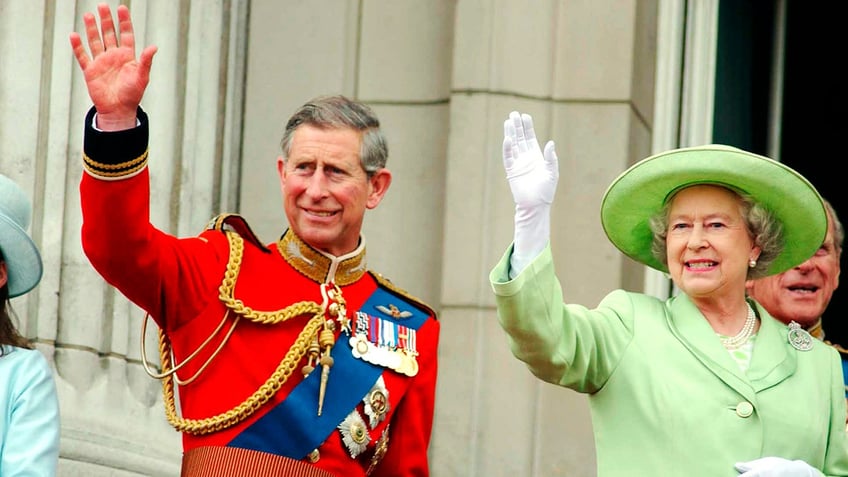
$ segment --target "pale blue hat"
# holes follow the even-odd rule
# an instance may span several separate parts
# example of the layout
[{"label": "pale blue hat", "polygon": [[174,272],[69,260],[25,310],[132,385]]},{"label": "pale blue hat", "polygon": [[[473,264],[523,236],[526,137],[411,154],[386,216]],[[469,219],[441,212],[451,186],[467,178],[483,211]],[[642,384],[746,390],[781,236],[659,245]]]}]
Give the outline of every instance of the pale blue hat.
[{"label": "pale blue hat", "polygon": [[8,278],[7,283],[10,298],[25,294],[36,286],[42,277],[43,267],[39,251],[27,232],[30,223],[31,205],[29,198],[17,184],[5,175],[0,174],[0,251],[6,264]]}]

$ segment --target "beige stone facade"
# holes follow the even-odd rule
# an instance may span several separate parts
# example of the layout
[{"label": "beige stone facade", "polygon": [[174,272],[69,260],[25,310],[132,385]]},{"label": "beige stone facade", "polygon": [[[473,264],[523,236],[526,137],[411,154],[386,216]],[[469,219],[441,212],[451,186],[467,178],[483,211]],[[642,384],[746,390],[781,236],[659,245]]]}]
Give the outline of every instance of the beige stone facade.
[{"label": "beige stone facade", "polygon": [[[613,287],[662,292],[664,283],[620,255],[605,238],[599,222],[599,203],[606,187],[625,167],[655,150],[677,145],[680,117],[701,117],[696,100],[680,112],[682,2],[657,0],[317,0],[138,0],[130,2],[139,45],[158,44],[150,85],[142,104],[151,116],[152,222],[175,235],[195,235],[218,211],[243,213],[263,240],[272,241],[286,228],[274,164],[284,121],[301,103],[318,94],[343,93],[374,106],[388,136],[394,182],[381,206],[367,214],[364,232],[372,267],[438,309],[442,329],[437,407],[430,455],[433,476],[592,476],[595,465],[591,429],[584,396],[537,381],[510,353],[496,317],[487,274],[511,241],[513,208],[501,161],[502,122],[512,109],[533,113],[539,138],[556,140],[561,176],[555,203],[552,240],[566,298],[592,305]],[[72,30],[81,31],[81,12],[94,10],[95,1],[0,0],[0,169],[31,193],[35,208],[32,233],[43,252],[46,275],[34,293],[14,303],[24,329],[55,366],[62,413],[61,476],[179,476],[180,437],[165,421],[159,384],[142,370],[139,343],[143,313],[102,281],[82,254],[79,237],[82,121],[90,103],[66,38]],[[686,141],[699,142],[707,130],[693,119]],[[148,355],[156,357],[155,330],[148,329]],[[708,23],[712,1],[693,14]]]}]

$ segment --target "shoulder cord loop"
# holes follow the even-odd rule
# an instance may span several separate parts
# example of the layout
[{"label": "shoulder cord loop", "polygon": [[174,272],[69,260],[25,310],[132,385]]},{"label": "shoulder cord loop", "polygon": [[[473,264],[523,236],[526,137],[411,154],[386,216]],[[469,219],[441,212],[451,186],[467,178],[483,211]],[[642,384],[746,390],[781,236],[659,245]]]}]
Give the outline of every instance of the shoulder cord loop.
[{"label": "shoulder cord loop", "polygon": [[[170,340],[163,331],[159,330],[159,350],[162,373],[156,373],[149,369],[144,350],[144,331],[146,327],[147,315],[144,320],[142,334],[142,362],[149,375],[162,380],[164,405],[167,419],[176,430],[194,435],[202,435],[226,429],[246,419],[274,396],[291,375],[324,324],[324,315],[327,303],[320,305],[316,302],[302,301],[272,312],[254,310],[233,296],[243,254],[243,240],[238,234],[227,232],[230,248],[230,254],[224,278],[219,289],[219,298],[228,308],[223,320],[207,339],[181,363],[172,365],[172,350]],[[178,416],[174,394],[174,382],[183,385],[193,382],[225,345],[241,317],[260,324],[277,324],[303,315],[312,315],[272,375],[250,396],[230,410],[211,417],[200,419],[188,419]],[[237,315],[230,329],[218,347],[195,375],[183,382],[175,374],[217,335],[222,329],[230,310]]]}]

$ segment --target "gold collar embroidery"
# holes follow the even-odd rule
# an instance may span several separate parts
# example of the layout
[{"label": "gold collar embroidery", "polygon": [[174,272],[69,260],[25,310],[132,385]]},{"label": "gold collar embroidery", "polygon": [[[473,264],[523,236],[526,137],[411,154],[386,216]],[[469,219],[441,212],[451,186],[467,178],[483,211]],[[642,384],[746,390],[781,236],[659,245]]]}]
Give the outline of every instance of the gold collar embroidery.
[{"label": "gold collar embroidery", "polygon": [[825,336],[824,331],[822,327],[822,322],[821,317],[816,323],[809,328],[807,330],[809,334],[818,339],[823,341]]},{"label": "gold collar embroidery", "polygon": [[282,257],[293,267],[305,276],[319,283],[334,283],[339,286],[343,286],[353,283],[362,277],[366,271],[366,258],[364,238],[360,238],[359,246],[353,251],[345,255],[337,257],[320,251],[313,248],[300,239],[292,230],[288,229],[277,243],[277,248]]}]

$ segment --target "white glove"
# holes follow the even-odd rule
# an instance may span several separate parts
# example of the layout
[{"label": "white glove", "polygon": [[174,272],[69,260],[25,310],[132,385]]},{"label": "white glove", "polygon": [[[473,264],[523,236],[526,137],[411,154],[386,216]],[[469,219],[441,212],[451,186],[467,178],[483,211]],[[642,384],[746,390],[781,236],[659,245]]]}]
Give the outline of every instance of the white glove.
[{"label": "white glove", "polygon": [[820,472],[805,462],[800,460],[790,460],[778,457],[765,457],[746,462],[740,462],[735,464],[735,469],[740,473],[740,477],[814,477],[823,475]]},{"label": "white glove", "polygon": [[553,141],[548,141],[545,146],[543,155],[536,138],[531,116],[513,111],[504,123],[503,160],[507,178],[515,204],[515,224],[513,253],[510,259],[510,277],[514,278],[544,249],[550,238],[550,211],[559,176],[558,169],[558,162]]}]

